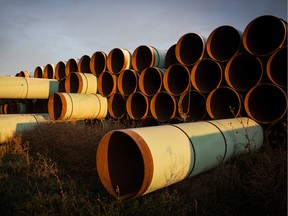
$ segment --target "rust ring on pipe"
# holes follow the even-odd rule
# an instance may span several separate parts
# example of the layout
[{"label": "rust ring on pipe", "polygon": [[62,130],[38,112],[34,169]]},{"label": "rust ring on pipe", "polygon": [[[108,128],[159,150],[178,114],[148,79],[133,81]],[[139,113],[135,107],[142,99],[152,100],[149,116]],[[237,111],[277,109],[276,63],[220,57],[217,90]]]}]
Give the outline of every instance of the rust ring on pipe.
[{"label": "rust ring on pipe", "polygon": [[143,94],[142,92],[137,91],[133,93],[127,98],[126,105],[126,109],[129,116],[133,119],[137,120],[144,119],[148,116],[149,112],[149,102],[148,97]]},{"label": "rust ring on pipe", "polygon": [[71,72],[78,72],[78,65],[76,59],[72,58],[70,58],[67,62],[65,66],[65,71],[67,77]]},{"label": "rust ring on pipe", "polygon": [[115,92],[117,93],[112,94],[108,99],[108,111],[111,116],[116,119],[122,119],[125,115],[127,113],[126,108],[126,101],[124,97],[124,96],[119,93]]},{"label": "rust ring on pipe", "polygon": [[98,76],[103,72],[107,70],[107,57],[106,53],[105,53],[101,51],[97,51],[91,56],[90,63],[90,69],[93,74],[97,76]]},{"label": "rust ring on pipe", "polygon": [[124,96],[128,96],[135,92],[137,92],[136,91],[138,87],[138,74],[135,70],[131,69],[126,69],[122,71],[121,71],[118,77],[117,82],[118,89],[120,93]]},{"label": "rust ring on pipe", "polygon": [[78,71],[84,73],[91,73],[90,66],[90,57],[87,55],[83,55],[79,60],[77,64]]},{"label": "rust ring on pipe", "polygon": [[164,71],[165,73],[165,69],[162,69],[154,67],[148,67],[142,71],[139,77],[139,88],[141,92],[145,95],[149,97],[151,97],[157,93],[161,91],[163,80],[162,82],[163,76]]},{"label": "rust ring on pipe", "polygon": [[66,66],[65,63],[63,61],[59,61],[56,65],[55,70],[55,78],[58,80],[60,80],[64,78],[65,76],[66,78],[65,67]]}]

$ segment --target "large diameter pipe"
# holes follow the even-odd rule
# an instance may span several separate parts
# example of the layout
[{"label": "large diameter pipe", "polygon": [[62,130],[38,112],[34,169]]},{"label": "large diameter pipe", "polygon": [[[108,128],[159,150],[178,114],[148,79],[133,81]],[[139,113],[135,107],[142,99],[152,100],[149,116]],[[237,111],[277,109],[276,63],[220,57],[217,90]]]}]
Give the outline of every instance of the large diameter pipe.
[{"label": "large diameter pipe", "polygon": [[72,58],[70,58],[67,62],[65,66],[65,71],[67,77],[71,72],[78,72],[78,64],[76,59]]},{"label": "large diameter pipe", "polygon": [[9,103],[4,105],[4,113],[2,114],[19,114],[32,113],[33,109],[32,111],[32,106],[28,106],[31,104],[27,103],[20,103],[15,102],[13,103]]},{"label": "large diameter pipe", "polygon": [[124,96],[128,96],[137,91],[138,87],[138,79],[139,75],[138,74],[135,70],[131,69],[126,69],[122,71],[121,71],[117,79],[117,84],[119,92]]},{"label": "large diameter pipe", "polygon": [[114,197],[121,200],[135,198],[179,182],[184,179],[189,178],[209,170],[237,155],[252,150],[256,150],[260,148],[263,142],[264,135],[262,127],[253,120],[246,118],[232,118],[219,120],[156,126],[140,128],[134,128],[110,131],[102,138],[98,146],[96,156],[96,164],[98,173],[100,180],[107,191]]},{"label": "large diameter pipe", "polygon": [[30,77],[30,75],[29,71],[21,71],[15,75],[17,76],[15,77]]},{"label": "large diameter pipe", "polygon": [[178,96],[189,90],[190,84],[190,72],[188,68],[184,65],[182,65],[178,63],[177,63],[168,67],[165,72],[163,76],[163,85],[166,91],[170,94],[175,95],[173,96]]},{"label": "large diameter pipe", "polygon": [[48,112],[51,118],[57,120],[80,119],[104,119],[108,112],[108,108],[107,99],[99,94],[88,94],[66,93],[54,93],[49,97],[48,104]]},{"label": "large diameter pipe", "polygon": [[127,49],[117,48],[113,48],[109,53],[107,59],[107,68],[111,73],[116,74],[117,74],[126,69],[130,69],[132,67],[131,62],[131,54]]},{"label": "large diameter pipe", "polygon": [[147,96],[150,97],[154,96],[157,93],[161,91],[163,84],[163,75],[166,69],[154,67],[148,67],[142,71],[139,77],[139,88],[142,93]]},{"label": "large diameter pipe", "polygon": [[206,117],[206,98],[203,94],[198,91],[194,90],[189,90],[183,94],[179,97],[178,106],[178,112],[181,118],[186,122],[188,122],[202,120]]},{"label": "large diameter pipe", "polygon": [[269,80],[275,84],[283,88],[287,88],[287,46],[284,47],[276,51],[270,56],[266,66],[266,69]]},{"label": "large diameter pipe", "polygon": [[250,53],[240,53],[230,59],[227,64],[224,71],[225,79],[228,85],[238,91],[242,91],[243,92],[248,91],[253,87],[260,83],[262,79],[263,73],[263,66],[261,61],[257,56],[249,54]]},{"label": "large diameter pipe", "polygon": [[97,76],[98,76],[103,72],[107,70],[107,56],[105,52],[101,51],[97,51],[91,56],[90,61],[90,69],[93,74]]},{"label": "large diameter pipe", "polygon": [[48,64],[44,67],[44,71],[43,78],[54,79],[55,79],[55,69],[54,64]]},{"label": "large diameter pipe", "polygon": [[176,57],[175,48],[176,50],[176,44],[173,44],[167,51],[165,58],[165,68],[167,68],[173,64],[178,63],[179,63]]},{"label": "large diameter pipe", "polygon": [[97,93],[97,78],[94,74],[90,73],[83,73],[77,72],[73,72],[69,74],[65,81],[65,91],[68,93],[82,93],[86,94],[93,93]]},{"label": "large diameter pipe", "polygon": [[117,92],[117,76],[108,71],[103,71],[105,72],[101,73],[97,80],[98,92],[100,94],[105,97],[109,97],[116,92]]},{"label": "large diameter pipe", "polygon": [[44,72],[44,67],[42,66],[37,66],[34,71],[34,78],[43,78]]},{"label": "large diameter pipe", "polygon": [[44,114],[8,114],[10,115],[5,114],[1,114],[0,117],[0,123],[1,121],[0,128],[0,143],[3,143],[7,141],[15,135],[22,133],[26,130],[32,129],[38,124],[49,120],[49,116]]},{"label": "large diameter pipe", "polygon": [[91,73],[90,66],[90,57],[87,55],[82,55],[77,64],[78,70],[79,72],[86,73]]},{"label": "large diameter pipe", "polygon": [[277,17],[269,15],[263,15],[265,16],[260,16],[251,21],[246,27],[243,34],[243,44],[246,50],[250,53],[259,56],[266,56],[271,54],[278,49],[286,45],[287,45],[287,24],[281,19]]},{"label": "large diameter pipe", "polygon": [[160,91],[153,96],[150,102],[150,111],[153,117],[157,120],[161,122],[167,122],[175,118],[177,113],[177,102],[174,96],[165,91]]},{"label": "large diameter pipe", "polygon": [[208,37],[206,45],[206,49],[209,56],[211,58],[216,61],[223,62],[227,61],[237,54],[240,50],[242,46],[242,32],[232,26],[226,25],[218,27],[212,31]]},{"label": "large diameter pipe", "polygon": [[66,77],[65,66],[66,66],[65,62],[61,61],[60,61],[56,64],[55,69],[55,78],[58,80],[60,80]]},{"label": "large diameter pipe", "polygon": [[203,58],[205,50],[205,47],[206,39],[202,36],[198,34],[194,33],[189,33],[185,34],[177,41],[175,51],[176,57],[178,61],[182,64],[187,66],[191,66]]},{"label": "large diameter pipe", "polygon": [[243,109],[243,102],[242,95],[240,94],[235,90],[229,87],[225,86],[220,86],[222,87],[217,88],[210,92],[208,96],[207,95],[206,105],[206,109],[209,116],[213,119],[230,118],[237,117],[241,116]]},{"label": "large diameter pipe", "polygon": [[32,98],[38,99],[36,98],[43,99],[47,99],[49,96],[51,94],[58,91],[58,84],[59,84],[58,80],[52,79],[27,78],[25,77],[18,77],[0,76],[0,98],[9,98],[13,99],[17,98],[22,99],[34,99]]},{"label": "large diameter pipe", "polygon": [[214,60],[208,58],[204,58],[194,64],[191,71],[190,80],[193,87],[198,91],[202,93],[209,93],[216,88],[218,88],[221,84],[223,80],[223,75],[222,68],[220,64]]},{"label": "large diameter pipe", "polygon": [[251,118],[260,123],[265,124],[269,124],[277,121],[280,119],[284,118],[287,111],[287,95],[285,91],[279,87],[273,84],[267,83],[262,83],[249,90],[245,97],[244,101],[244,105],[247,115]]},{"label": "large diameter pipe", "polygon": [[147,96],[146,96],[142,93],[138,91],[137,91],[133,93],[127,98],[126,105],[126,109],[129,116],[132,119],[138,120],[147,118],[150,112],[149,107],[149,101]]},{"label": "large diameter pipe", "polygon": [[166,52],[168,51],[164,50],[156,49],[155,47],[151,46],[141,45],[134,50],[132,56],[132,67],[137,71],[140,73],[146,68],[149,67],[153,67],[164,68],[165,66],[165,60]]},{"label": "large diameter pipe", "polygon": [[115,119],[122,119],[126,116],[127,112],[126,107],[126,101],[125,97],[121,94],[117,92],[113,94],[108,98],[108,111],[111,117]]}]

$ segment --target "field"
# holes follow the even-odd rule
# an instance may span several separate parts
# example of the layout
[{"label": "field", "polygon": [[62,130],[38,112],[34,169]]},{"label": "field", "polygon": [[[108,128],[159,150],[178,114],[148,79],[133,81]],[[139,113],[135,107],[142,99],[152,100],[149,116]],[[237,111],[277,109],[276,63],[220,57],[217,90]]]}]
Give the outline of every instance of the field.
[{"label": "field", "polygon": [[103,187],[97,175],[95,160],[97,146],[102,136],[110,130],[127,127],[138,127],[134,124],[114,122],[100,122],[90,125],[82,121],[74,122],[54,122],[41,124],[32,130],[13,138],[0,146],[0,209],[1,215],[81,215],[175,215],[218,215],[225,216],[271,215],[276,216],[287,215],[287,133],[277,132],[273,139],[267,139],[261,149],[256,152],[250,152],[233,159],[208,172],[204,173],[171,186],[133,200],[123,201],[112,198]]}]

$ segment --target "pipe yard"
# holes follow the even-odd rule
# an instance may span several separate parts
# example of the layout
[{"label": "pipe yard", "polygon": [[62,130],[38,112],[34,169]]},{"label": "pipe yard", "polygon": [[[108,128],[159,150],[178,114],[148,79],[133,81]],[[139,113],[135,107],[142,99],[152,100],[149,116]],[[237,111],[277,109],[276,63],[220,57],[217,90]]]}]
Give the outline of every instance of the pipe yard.
[{"label": "pipe yard", "polygon": [[[153,119],[153,126],[118,129],[109,132],[103,136],[95,151],[96,159],[95,165],[102,185],[112,197],[122,200],[133,199],[179,182],[210,170],[238,155],[251,150],[259,150],[263,144],[267,127],[271,130],[280,122],[287,122],[287,22],[277,17],[265,15],[251,20],[243,31],[231,26],[223,25],[213,30],[207,38],[196,33],[186,33],[166,49],[158,49],[150,45],[140,45],[133,52],[123,48],[114,48],[108,53],[97,51],[92,55],[83,55],[79,59],[71,58],[66,61],[36,67],[32,78],[27,71],[21,71],[14,76],[0,76],[0,145],[16,135],[32,129],[37,125],[57,121],[124,121],[143,122]],[[122,194],[116,193],[119,187]]]}]

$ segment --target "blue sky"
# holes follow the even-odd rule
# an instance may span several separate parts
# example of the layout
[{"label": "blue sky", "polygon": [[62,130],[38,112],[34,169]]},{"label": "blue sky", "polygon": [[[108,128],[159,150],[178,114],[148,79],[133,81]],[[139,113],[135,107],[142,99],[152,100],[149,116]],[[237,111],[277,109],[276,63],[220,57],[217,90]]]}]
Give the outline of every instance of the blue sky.
[{"label": "blue sky", "polygon": [[71,58],[79,59],[83,55],[91,55],[97,51],[103,51],[108,54],[113,48],[125,48],[132,52],[140,45],[150,45],[160,49],[167,49],[178,41],[181,36],[189,32],[197,33],[208,38],[209,34],[216,28],[223,25],[231,25],[241,31],[255,18],[262,15],[272,15],[287,20],[287,0],[173,0],[122,0],[14,0],[0,0],[0,75],[14,75],[22,70],[28,70],[33,77],[34,69],[38,66],[44,66],[48,64],[56,64],[60,61],[66,61]]}]

